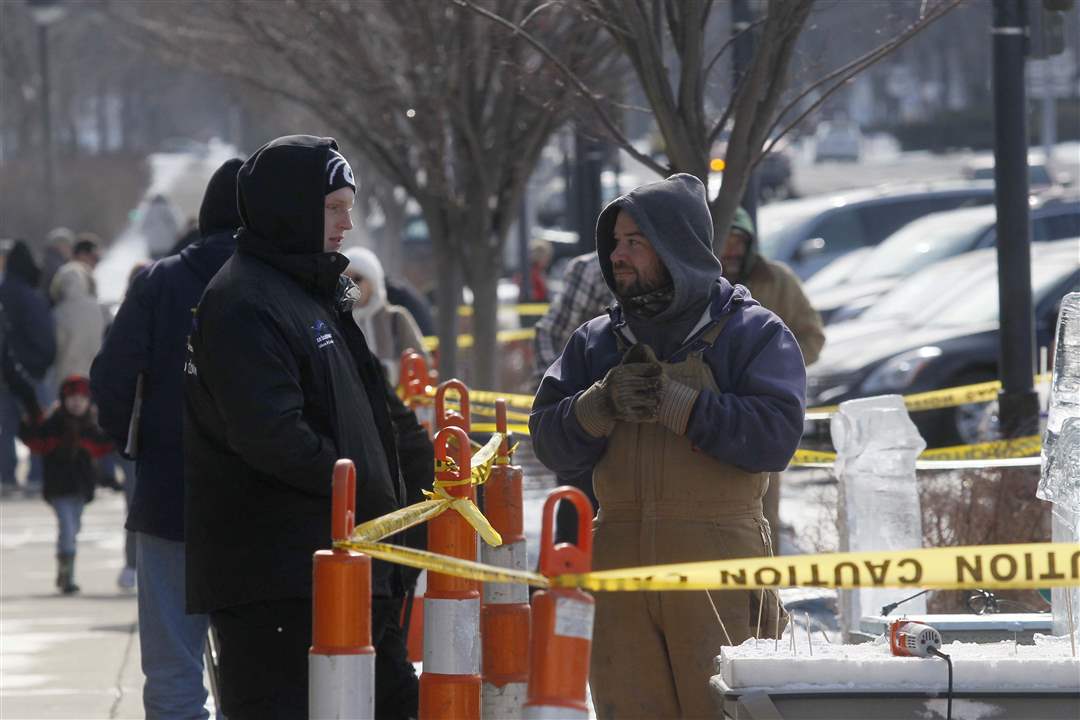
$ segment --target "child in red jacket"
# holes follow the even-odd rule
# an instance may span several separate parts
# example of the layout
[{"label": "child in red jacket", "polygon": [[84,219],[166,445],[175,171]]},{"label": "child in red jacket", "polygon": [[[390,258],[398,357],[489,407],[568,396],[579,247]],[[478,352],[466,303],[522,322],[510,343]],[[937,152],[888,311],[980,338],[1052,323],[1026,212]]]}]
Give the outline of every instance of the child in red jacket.
[{"label": "child in red jacket", "polygon": [[89,381],[84,377],[70,376],[60,386],[60,403],[47,418],[24,422],[20,428],[20,437],[33,453],[42,455],[44,459],[44,498],[53,508],[57,516],[59,529],[57,552],[58,566],[57,587],[66,595],[80,590],[74,582],[74,562],[76,551],[76,537],[79,532],[83,507],[93,499],[99,472],[96,460],[112,450],[112,445],[93,419]]}]

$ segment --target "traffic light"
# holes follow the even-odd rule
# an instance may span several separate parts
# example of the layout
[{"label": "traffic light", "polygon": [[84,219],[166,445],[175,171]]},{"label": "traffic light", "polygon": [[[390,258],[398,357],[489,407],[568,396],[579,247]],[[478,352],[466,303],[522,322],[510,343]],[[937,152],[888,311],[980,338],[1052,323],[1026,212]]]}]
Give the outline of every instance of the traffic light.
[{"label": "traffic light", "polygon": [[1030,49],[1029,56],[1033,58],[1045,58],[1063,53],[1065,49],[1065,19],[1064,12],[1072,9],[1075,0],[1042,0],[1041,5],[1032,7],[1029,17],[1029,31]]}]

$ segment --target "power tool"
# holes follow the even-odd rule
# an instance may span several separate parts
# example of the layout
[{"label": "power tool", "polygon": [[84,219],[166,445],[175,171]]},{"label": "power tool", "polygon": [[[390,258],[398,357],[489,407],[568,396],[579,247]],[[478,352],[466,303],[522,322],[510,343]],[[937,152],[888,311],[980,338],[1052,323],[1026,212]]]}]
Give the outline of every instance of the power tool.
[{"label": "power tool", "polygon": [[890,624],[889,642],[892,655],[901,656],[930,657],[936,654],[931,651],[940,648],[943,644],[941,634],[934,628],[924,624],[902,619],[897,619]]}]

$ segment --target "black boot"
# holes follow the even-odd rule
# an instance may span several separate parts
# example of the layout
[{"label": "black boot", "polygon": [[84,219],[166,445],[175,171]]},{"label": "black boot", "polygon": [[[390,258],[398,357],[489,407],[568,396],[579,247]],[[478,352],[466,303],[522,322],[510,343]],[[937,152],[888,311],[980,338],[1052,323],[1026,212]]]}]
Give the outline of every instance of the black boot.
[{"label": "black boot", "polygon": [[60,554],[58,557],[58,569],[57,586],[63,594],[71,594],[79,592],[80,588],[74,583],[74,566],[75,554]]}]

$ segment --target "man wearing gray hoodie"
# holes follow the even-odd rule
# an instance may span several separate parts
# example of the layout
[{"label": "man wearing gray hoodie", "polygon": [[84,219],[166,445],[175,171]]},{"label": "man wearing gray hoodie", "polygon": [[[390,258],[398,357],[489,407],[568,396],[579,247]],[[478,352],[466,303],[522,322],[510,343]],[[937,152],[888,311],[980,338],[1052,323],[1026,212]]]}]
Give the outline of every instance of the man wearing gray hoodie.
[{"label": "man wearing gray hoodie", "polygon": [[[681,174],[638,188],[607,205],[596,224],[597,253],[602,272],[617,301],[612,311],[580,326],[540,383],[529,422],[536,456],[560,476],[590,472],[601,509],[594,522],[594,566],[595,570],[768,555],[772,551],[761,506],[770,473],[785,468],[801,437],[805,398],[805,366],[794,336],[777,316],[759,305],[744,288],[722,279],[720,263],[712,251],[712,224],[703,184],[693,176]],[[781,622],[772,592],[730,590],[723,593],[602,593],[597,596],[590,680],[597,717],[705,717],[715,713],[707,686],[713,660],[722,646],[773,633]]]}]

